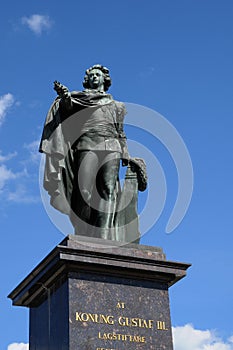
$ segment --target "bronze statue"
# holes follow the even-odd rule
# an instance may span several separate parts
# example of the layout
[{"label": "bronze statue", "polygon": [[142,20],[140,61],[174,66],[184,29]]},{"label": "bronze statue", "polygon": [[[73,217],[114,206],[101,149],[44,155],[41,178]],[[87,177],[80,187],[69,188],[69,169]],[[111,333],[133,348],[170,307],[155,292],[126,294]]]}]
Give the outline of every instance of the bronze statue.
[{"label": "bronze statue", "polygon": [[125,105],[121,102],[115,101],[107,91],[111,84],[111,80],[108,69],[98,64],[87,69],[83,82],[84,90],[70,92],[69,89],[55,80],[54,87],[58,95],[50,109],[47,116],[40,145],[40,152],[46,153],[46,161],[44,179],[44,186],[51,198],[51,203],[55,208],[68,215],[75,229],[76,234],[113,240],[128,241],[123,234],[117,235],[115,228],[119,223],[117,216],[120,200],[119,168],[121,159],[124,166],[137,164],[130,159],[126,142],[126,138],[123,128],[124,119],[126,112]]}]

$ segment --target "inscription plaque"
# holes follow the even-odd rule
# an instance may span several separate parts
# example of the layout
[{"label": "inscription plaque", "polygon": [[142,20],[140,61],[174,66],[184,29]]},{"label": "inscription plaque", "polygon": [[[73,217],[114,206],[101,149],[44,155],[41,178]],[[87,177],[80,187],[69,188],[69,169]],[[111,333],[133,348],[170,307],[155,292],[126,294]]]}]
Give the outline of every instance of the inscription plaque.
[{"label": "inscription plaque", "polygon": [[[166,287],[159,283],[155,282],[139,281],[135,280],[130,282],[124,278],[110,277],[106,278],[100,276],[97,280],[93,281],[90,276],[84,280],[82,275],[78,273],[74,273],[70,282],[70,287],[69,291],[72,302],[72,310],[70,310],[71,328],[71,337],[73,340],[73,348],[78,347],[79,339],[83,340],[88,349],[96,349],[101,348],[118,350],[129,349],[154,349],[158,348],[164,344],[171,343],[171,326],[169,308],[168,292]],[[117,307],[119,300],[124,300],[123,304],[124,308]]]}]

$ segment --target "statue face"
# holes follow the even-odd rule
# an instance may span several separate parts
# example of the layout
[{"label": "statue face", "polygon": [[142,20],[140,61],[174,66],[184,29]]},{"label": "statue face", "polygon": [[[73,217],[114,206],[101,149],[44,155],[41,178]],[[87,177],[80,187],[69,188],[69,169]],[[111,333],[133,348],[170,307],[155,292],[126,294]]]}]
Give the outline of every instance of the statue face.
[{"label": "statue face", "polygon": [[104,86],[104,74],[101,70],[97,69],[93,69],[89,74],[88,76],[89,82],[90,87],[93,89],[103,90]]}]

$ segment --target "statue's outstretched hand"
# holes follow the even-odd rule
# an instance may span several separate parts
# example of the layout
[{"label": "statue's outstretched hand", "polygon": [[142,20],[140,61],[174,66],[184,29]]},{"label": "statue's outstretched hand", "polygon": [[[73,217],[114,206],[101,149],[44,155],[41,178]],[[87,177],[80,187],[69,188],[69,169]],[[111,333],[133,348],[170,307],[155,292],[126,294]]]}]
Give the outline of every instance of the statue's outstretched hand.
[{"label": "statue's outstretched hand", "polygon": [[54,90],[57,92],[58,96],[62,98],[66,98],[70,97],[70,93],[67,87],[60,83],[61,82],[55,81],[54,82]]}]

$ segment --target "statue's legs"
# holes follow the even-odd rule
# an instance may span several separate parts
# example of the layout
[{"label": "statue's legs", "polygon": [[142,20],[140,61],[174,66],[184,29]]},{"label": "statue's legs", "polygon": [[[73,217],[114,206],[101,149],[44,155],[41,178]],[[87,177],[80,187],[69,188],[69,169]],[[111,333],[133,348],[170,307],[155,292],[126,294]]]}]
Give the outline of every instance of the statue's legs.
[{"label": "statue's legs", "polygon": [[115,234],[113,222],[116,205],[116,186],[118,178],[120,162],[120,152],[105,152],[98,152],[100,168],[99,169],[96,178],[96,188],[93,189],[92,198],[92,206],[98,210],[92,210],[92,214],[91,221],[98,236],[105,239],[115,239]]},{"label": "statue's legs", "polygon": [[91,213],[91,203],[92,193],[95,182],[99,162],[98,157],[95,152],[89,151],[77,151],[75,155],[75,165],[74,175],[75,173],[74,183],[71,201],[71,207],[73,212],[71,217],[71,221],[74,227],[77,234],[82,235],[90,235],[90,226],[89,228]]},{"label": "statue's legs", "polygon": [[109,239],[114,239],[112,230],[109,229],[113,227],[113,221],[116,198],[116,185],[118,177],[120,158],[120,152],[90,151],[78,151],[76,155],[76,164],[77,168],[74,187],[71,204],[72,204],[72,209],[75,214],[71,220],[76,229],[76,233],[91,236]]}]

